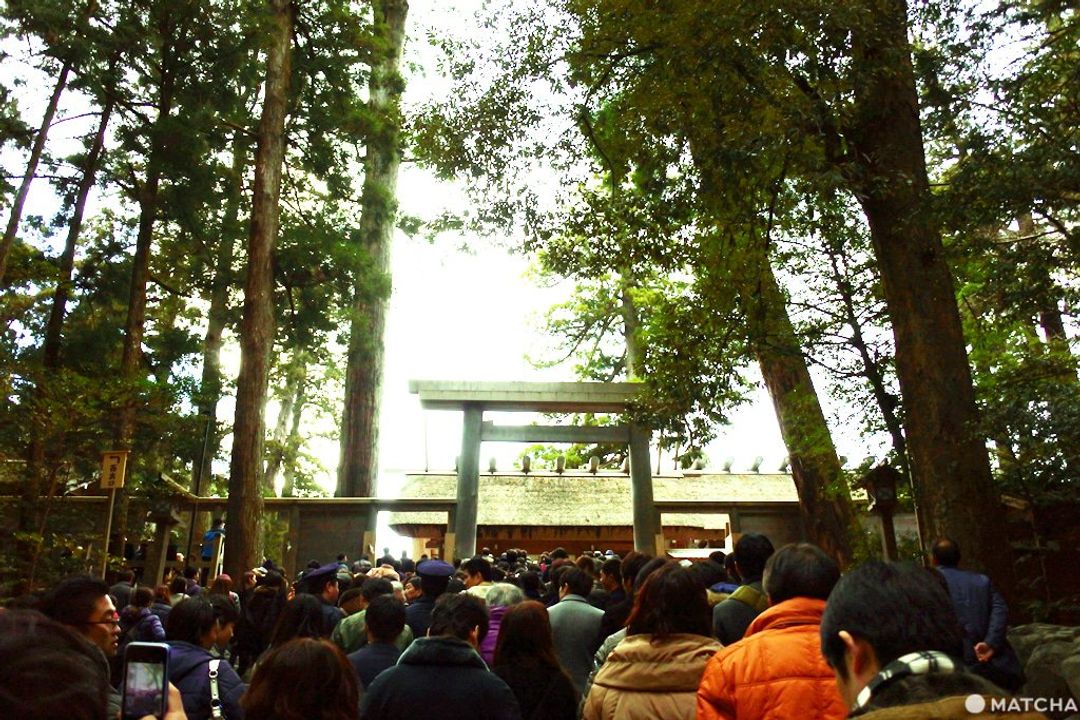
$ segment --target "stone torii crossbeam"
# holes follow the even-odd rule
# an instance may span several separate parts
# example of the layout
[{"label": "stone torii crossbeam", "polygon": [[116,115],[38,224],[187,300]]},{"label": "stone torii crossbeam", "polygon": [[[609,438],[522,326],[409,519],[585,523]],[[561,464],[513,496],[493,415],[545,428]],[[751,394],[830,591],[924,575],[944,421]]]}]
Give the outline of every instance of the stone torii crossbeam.
[{"label": "stone torii crossbeam", "polygon": [[427,381],[412,380],[409,385],[410,392],[418,395],[423,409],[462,411],[464,416],[461,451],[457,472],[457,508],[452,537],[446,537],[446,544],[454,549],[454,557],[467,558],[475,556],[481,442],[488,441],[625,444],[629,447],[632,494],[634,547],[639,551],[653,553],[661,541],[659,516],[654,502],[649,444],[650,430],[635,424],[598,427],[526,425],[518,426],[497,426],[483,419],[484,411],[560,413],[624,413],[641,386],[634,383],[575,382],[571,383]]}]

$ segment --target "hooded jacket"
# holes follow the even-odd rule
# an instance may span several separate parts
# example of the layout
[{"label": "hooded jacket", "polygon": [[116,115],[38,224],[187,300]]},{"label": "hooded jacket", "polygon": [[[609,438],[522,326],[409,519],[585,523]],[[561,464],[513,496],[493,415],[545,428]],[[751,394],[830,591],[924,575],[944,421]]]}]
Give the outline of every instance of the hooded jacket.
[{"label": "hooded jacket", "polygon": [[802,597],[796,597],[774,605],[757,616],[747,629],[744,639],[724,649],[709,662],[697,692],[698,720],[745,720],[761,718],[772,720],[838,720],[847,716],[847,709],[836,686],[835,676],[821,655],[819,628],[826,601]]},{"label": "hooded jacket", "polygon": [[695,695],[707,662],[722,646],[713,638],[690,634],[674,634],[653,645],[651,634],[630,635],[614,649],[596,675],[583,707],[583,719],[588,720],[642,720],[661,717],[666,720],[693,719],[695,714]]},{"label": "hooded jacket", "polygon": [[[185,712],[189,720],[208,720],[211,716],[211,696],[209,674],[209,663],[214,657],[211,653],[199,646],[180,641],[170,641],[169,666],[169,680],[180,691]],[[240,704],[240,699],[247,688],[230,664],[223,659],[219,665],[218,684],[223,713],[226,720],[242,720],[244,716]]]},{"label": "hooded jacket", "polygon": [[402,654],[396,665],[381,672],[363,695],[360,711],[361,717],[367,720],[413,720],[418,710],[429,709],[442,720],[520,720],[521,716],[516,698],[506,683],[489,670],[472,645],[454,636],[420,637]]}]

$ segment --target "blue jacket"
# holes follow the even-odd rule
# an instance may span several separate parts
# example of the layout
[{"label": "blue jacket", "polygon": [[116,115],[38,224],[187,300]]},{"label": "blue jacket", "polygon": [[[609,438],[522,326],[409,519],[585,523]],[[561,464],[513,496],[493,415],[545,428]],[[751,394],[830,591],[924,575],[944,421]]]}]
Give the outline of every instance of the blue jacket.
[{"label": "blue jacket", "polygon": [[383,671],[396,664],[401,654],[401,650],[392,643],[373,642],[348,655],[348,659],[359,677],[362,689],[368,688],[377,676]]},{"label": "blue jacket", "polygon": [[965,661],[969,664],[975,664],[974,645],[985,641],[996,650],[1001,650],[1005,645],[1008,610],[1007,604],[986,575],[951,567],[938,567],[944,577],[957,615],[965,634]]},{"label": "blue jacket", "polygon": [[[189,720],[209,720],[211,716],[210,702],[211,698],[209,674],[209,662],[214,658],[206,649],[183,641],[170,641],[169,680],[181,693],[184,710]],[[218,684],[223,713],[226,720],[242,720],[244,715],[240,705],[240,699],[247,688],[227,661],[222,660],[219,665]]]}]

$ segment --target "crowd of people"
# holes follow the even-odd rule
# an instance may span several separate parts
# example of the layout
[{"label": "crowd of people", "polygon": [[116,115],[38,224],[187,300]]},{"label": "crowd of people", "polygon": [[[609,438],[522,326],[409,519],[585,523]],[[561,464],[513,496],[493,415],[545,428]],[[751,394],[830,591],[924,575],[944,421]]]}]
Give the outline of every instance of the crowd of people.
[{"label": "crowd of people", "polygon": [[[121,573],[113,586],[88,576],[68,577],[38,597],[20,598],[0,613],[0,717],[77,720],[120,717],[119,683],[124,647],[133,642],[168,643],[169,720],[345,720],[394,718],[584,720],[663,718],[806,720],[970,717],[970,697],[1005,698],[1024,681],[1005,635],[1007,607],[986,576],[960,569],[960,548],[947,538],[933,545],[933,569],[909,563],[866,562],[843,574],[833,559],[814,545],[799,542],[776,550],[763,534],[742,535],[729,556],[720,551],[692,564],[639,553],[586,552],[575,558],[561,548],[534,558],[519,550],[481,553],[454,566],[439,559],[384,556],[375,560],[313,562],[294,580],[269,561],[245,574],[237,588],[226,574],[201,587],[192,567],[157,587],[138,585],[130,572]],[[1042,715],[1011,713],[1007,717],[1025,720]]]}]

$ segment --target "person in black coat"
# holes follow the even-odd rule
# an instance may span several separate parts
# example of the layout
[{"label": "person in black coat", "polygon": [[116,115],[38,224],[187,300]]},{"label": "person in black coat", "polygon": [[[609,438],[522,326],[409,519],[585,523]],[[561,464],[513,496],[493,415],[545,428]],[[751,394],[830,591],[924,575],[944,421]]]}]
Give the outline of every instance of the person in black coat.
[{"label": "person in black coat", "polygon": [[569,676],[560,665],[555,653],[549,614],[541,602],[528,601],[509,607],[502,620],[494,657],[493,670],[511,689],[518,701],[523,717],[527,720],[573,720],[577,717],[578,695]]},{"label": "person in black coat", "polygon": [[396,664],[401,653],[395,642],[405,627],[405,606],[390,593],[372,598],[365,611],[365,627],[368,643],[356,651],[348,655],[348,659],[359,678],[362,688],[367,688],[381,672]]},{"label": "person in black coat", "polygon": [[487,631],[488,619],[484,601],[466,593],[441,596],[432,612],[429,636],[418,638],[401,656],[397,664],[378,675],[364,694],[361,702],[360,715],[367,720],[414,717],[418,707],[430,708],[443,720],[520,720],[521,716],[517,700],[505,682],[489,670],[476,650]]},{"label": "person in black coat", "polygon": [[428,560],[418,563],[417,572],[421,580],[421,596],[415,599],[406,609],[406,621],[413,633],[414,638],[422,638],[427,635],[433,611],[437,598],[446,592],[450,580],[454,573],[454,567],[447,563],[439,560]]}]

